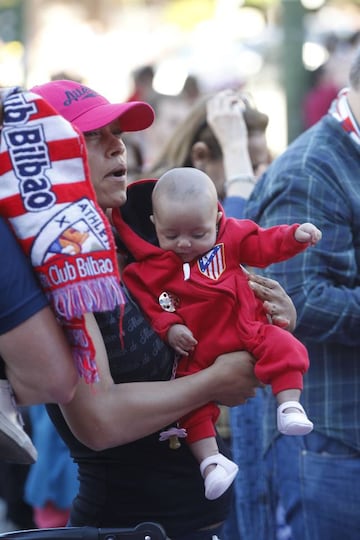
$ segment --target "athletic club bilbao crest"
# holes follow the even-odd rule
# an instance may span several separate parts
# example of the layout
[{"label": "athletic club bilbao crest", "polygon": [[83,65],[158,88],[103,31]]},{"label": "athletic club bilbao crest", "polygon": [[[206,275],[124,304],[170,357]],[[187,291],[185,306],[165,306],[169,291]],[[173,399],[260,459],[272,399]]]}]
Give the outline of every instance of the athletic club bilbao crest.
[{"label": "athletic club bilbao crest", "polygon": [[32,248],[32,259],[35,265],[39,266],[49,261],[51,257],[62,254],[67,256],[83,254],[109,249],[109,244],[108,237],[104,228],[103,220],[97,210],[89,199],[85,198],[68,205],[56,215],[52,216],[50,221],[45,225],[37,237]]},{"label": "athletic club bilbao crest", "polygon": [[225,263],[224,245],[222,243],[214,246],[211,250],[201,257],[198,261],[198,265],[200,272],[209,278],[215,280],[219,278],[224,271],[226,266]]},{"label": "athletic club bilbao crest", "polygon": [[34,265],[38,267],[38,274],[42,285],[45,290],[52,290],[62,287],[66,284],[76,283],[83,278],[91,279],[101,277],[112,276],[116,268],[112,259],[108,234],[105,229],[104,221],[90,199],[83,198],[78,201],[67,205],[63,210],[52,216],[42,229],[36,238],[31,250],[31,257]]}]

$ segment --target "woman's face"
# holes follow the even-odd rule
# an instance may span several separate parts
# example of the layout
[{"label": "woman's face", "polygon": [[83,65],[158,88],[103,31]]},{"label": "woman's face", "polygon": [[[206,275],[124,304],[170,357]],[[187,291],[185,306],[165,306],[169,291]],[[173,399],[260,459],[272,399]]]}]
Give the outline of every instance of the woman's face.
[{"label": "woman's face", "polygon": [[225,196],[225,177],[226,179],[223,157],[216,159],[210,159],[205,163],[203,168],[205,173],[211,178],[215,186],[219,199],[222,200]]},{"label": "woman's face", "polygon": [[[248,147],[250,159],[252,164],[254,173],[257,178],[266,170],[270,163],[271,159],[266,140],[265,132],[256,131],[248,135]],[[216,159],[210,157],[206,162],[203,167],[204,172],[213,180],[220,200],[223,200],[225,196],[225,181],[226,177],[223,157],[219,157]]]},{"label": "woman's face", "polygon": [[89,132],[84,133],[87,149],[89,166],[91,179],[97,198],[98,203],[102,209],[112,208],[122,206],[126,201],[127,171],[127,159],[126,148],[122,140],[122,133],[119,129],[119,121],[117,120],[112,123],[102,128]]},{"label": "woman's face", "polygon": [[269,150],[267,144],[265,132],[260,130],[249,133],[248,144],[249,153],[255,176],[258,177],[264,172],[271,162],[271,158]]}]

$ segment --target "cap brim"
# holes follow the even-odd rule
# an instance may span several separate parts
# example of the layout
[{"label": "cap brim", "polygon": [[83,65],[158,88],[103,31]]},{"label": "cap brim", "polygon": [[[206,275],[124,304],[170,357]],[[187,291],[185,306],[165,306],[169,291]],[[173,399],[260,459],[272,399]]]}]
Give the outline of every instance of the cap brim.
[{"label": "cap brim", "polygon": [[143,130],[149,127],[154,122],[154,112],[151,106],[144,102],[138,102],[137,101],[119,104],[109,104],[97,105],[92,109],[85,112],[72,120],[72,123],[83,132],[95,130],[100,128],[118,119],[121,131],[134,131]]}]

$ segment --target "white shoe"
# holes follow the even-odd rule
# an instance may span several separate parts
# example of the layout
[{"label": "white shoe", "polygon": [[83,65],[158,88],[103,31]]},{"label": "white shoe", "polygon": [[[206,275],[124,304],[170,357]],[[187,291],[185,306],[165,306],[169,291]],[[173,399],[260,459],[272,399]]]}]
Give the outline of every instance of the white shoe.
[{"label": "white shoe", "polygon": [[12,389],[7,380],[0,380],[0,460],[21,464],[31,464],[35,462],[37,458],[37,451],[29,437],[23,429],[24,422],[16,404]]},{"label": "white shoe", "polygon": [[223,455],[219,453],[208,457],[203,460],[200,465],[200,470],[203,477],[206,468],[213,463],[217,467],[207,475],[205,479],[205,495],[207,499],[212,500],[216,499],[219,497],[228,489],[238,473],[238,467],[235,463],[228,459]]},{"label": "white shoe", "polygon": [[[280,404],[277,410],[277,425],[280,432],[285,435],[305,435],[309,433],[313,430],[313,423],[308,418],[302,406],[299,402],[291,401]],[[283,412],[289,408],[296,408],[298,412]]]}]

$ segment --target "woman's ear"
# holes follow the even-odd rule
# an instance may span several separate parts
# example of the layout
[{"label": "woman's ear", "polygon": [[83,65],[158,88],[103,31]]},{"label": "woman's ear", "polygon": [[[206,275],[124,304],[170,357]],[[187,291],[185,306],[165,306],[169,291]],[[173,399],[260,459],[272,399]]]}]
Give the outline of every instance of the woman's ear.
[{"label": "woman's ear", "polygon": [[191,159],[192,165],[196,168],[201,170],[205,170],[206,165],[210,158],[210,150],[208,146],[205,142],[199,141],[194,143],[191,149]]}]

